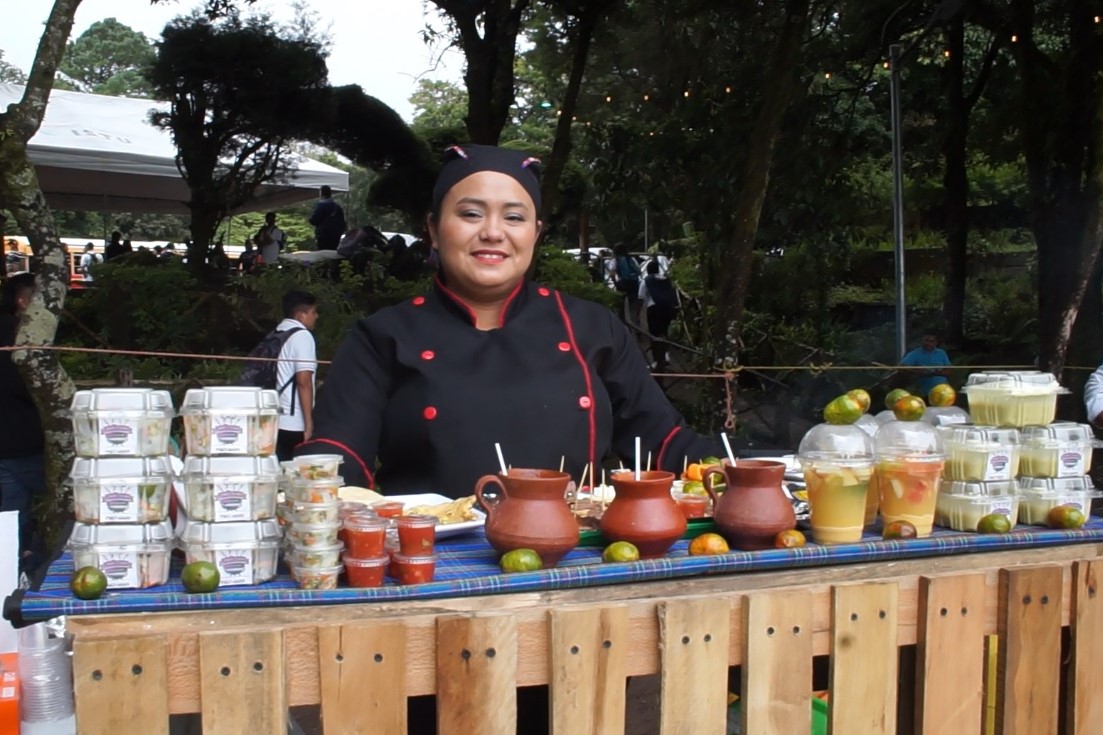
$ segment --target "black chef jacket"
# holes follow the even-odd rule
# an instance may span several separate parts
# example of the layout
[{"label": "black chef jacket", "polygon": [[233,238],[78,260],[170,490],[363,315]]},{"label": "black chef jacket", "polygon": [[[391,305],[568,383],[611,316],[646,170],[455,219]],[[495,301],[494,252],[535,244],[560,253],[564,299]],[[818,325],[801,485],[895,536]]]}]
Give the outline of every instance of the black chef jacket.
[{"label": "black chef jacket", "polygon": [[373,487],[387,494],[436,492],[454,498],[470,495],[479,476],[500,471],[494,444],[500,442],[506,462],[513,467],[556,469],[565,456],[565,470],[578,479],[587,463],[598,464],[611,454],[633,462],[635,436],[640,436],[644,463],[649,451],[656,467],[679,473],[685,459],[720,454],[719,444],[689,430],[649,373],[641,352],[627,330],[608,308],[528,282],[521,283],[503,305],[500,328],[485,331],[475,328],[475,315],[439,279],[430,293],[380,311],[354,325],[337,352],[315,406],[313,438],[296,449],[296,455],[339,452],[345,457],[341,472],[347,484]]}]

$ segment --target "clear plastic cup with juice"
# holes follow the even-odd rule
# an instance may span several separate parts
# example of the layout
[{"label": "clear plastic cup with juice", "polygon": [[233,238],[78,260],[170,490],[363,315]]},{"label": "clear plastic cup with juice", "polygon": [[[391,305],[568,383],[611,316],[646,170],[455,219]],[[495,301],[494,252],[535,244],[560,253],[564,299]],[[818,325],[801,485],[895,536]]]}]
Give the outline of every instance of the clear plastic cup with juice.
[{"label": "clear plastic cup with juice", "polygon": [[808,497],[813,541],[823,544],[853,543],[861,540],[864,525],[876,519],[877,506],[874,502],[869,514],[871,492],[869,488],[874,458],[873,446],[868,433],[856,425],[833,425],[824,423],[813,427],[801,441],[798,451],[798,458],[803,469]]},{"label": "clear plastic cup with juice", "polygon": [[876,462],[874,472],[876,485],[880,498],[880,514],[885,525],[899,520],[911,523],[916,529],[918,538],[929,536],[932,529],[945,456],[941,434],[933,427],[921,421],[891,421],[882,426],[874,439]]}]

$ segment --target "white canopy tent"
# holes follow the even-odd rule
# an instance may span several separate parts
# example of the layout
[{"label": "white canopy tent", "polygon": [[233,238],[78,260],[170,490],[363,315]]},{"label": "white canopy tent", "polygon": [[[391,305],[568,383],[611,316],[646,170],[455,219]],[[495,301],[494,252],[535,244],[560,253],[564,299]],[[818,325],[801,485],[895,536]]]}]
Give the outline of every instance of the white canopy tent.
[{"label": "white canopy tent", "polygon": [[[29,143],[28,152],[49,205],[54,209],[111,212],[145,212],[187,214],[188,188],[175,164],[176,149],[169,133],[149,124],[149,112],[155,108],[166,109],[168,104],[153,101],[53,90],[41,128]],[[320,186],[328,185],[336,192],[348,190],[348,173],[303,156],[288,157],[291,168],[280,180],[261,185],[251,201],[237,211],[271,210],[290,203],[315,198]],[[21,99],[24,87],[0,82],[0,110]]]}]

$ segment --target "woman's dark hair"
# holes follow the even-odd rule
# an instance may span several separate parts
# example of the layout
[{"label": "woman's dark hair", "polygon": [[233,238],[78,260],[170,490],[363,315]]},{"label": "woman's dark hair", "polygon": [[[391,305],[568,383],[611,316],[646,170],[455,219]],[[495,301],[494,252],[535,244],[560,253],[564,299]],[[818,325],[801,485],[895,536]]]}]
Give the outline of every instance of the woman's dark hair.
[{"label": "woman's dark hair", "polygon": [[660,266],[657,259],[653,259],[648,262],[646,267],[646,271],[648,275],[658,275],[660,270]]},{"label": "woman's dark hair", "polygon": [[297,290],[293,290],[285,294],[282,299],[281,305],[284,318],[294,318],[295,314],[301,310],[306,309],[317,304],[317,297],[313,294],[306,292]]},{"label": "woman's dark hair", "polygon": [[35,276],[31,273],[21,273],[8,278],[4,281],[0,301],[0,308],[5,314],[16,314],[16,302],[18,298],[28,291],[33,291],[35,287]]}]

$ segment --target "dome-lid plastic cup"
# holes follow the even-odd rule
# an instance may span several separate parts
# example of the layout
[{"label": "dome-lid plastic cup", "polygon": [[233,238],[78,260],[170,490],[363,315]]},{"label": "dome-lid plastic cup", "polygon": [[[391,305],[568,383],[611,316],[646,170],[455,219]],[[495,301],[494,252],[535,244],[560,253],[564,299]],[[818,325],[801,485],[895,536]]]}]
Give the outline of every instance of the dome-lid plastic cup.
[{"label": "dome-lid plastic cup", "polygon": [[810,508],[810,521],[813,538],[817,543],[830,544],[861,541],[863,526],[877,517],[877,495],[869,489],[874,457],[872,440],[867,432],[855,425],[834,425],[825,423],[816,425],[806,433],[799,446],[797,455],[804,473]]},{"label": "dome-lid plastic cup", "polygon": [[879,495],[882,520],[887,524],[899,521],[906,521],[915,527],[919,537],[929,536],[933,525],[935,508],[943,467],[944,447],[940,432],[930,425],[920,421],[892,421],[882,425],[874,439],[875,464],[874,481]]},{"label": "dome-lid plastic cup", "polygon": [[972,418],[969,413],[957,406],[939,407],[932,406],[926,408],[921,420],[936,427],[966,424],[972,423]]}]

